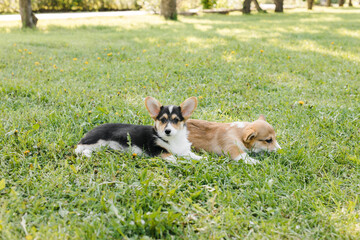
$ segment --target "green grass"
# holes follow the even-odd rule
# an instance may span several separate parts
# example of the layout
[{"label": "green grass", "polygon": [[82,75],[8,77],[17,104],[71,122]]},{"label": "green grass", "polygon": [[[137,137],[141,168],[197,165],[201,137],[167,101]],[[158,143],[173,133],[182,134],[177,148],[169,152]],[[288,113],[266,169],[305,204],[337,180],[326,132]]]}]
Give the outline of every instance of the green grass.
[{"label": "green grass", "polygon": [[[21,31],[18,23],[0,22],[0,239],[7,239],[45,239],[117,239],[122,238],[239,239],[315,239],[360,239],[360,176],[359,125],[360,105],[360,26],[359,9],[316,11],[310,13],[298,11],[277,14],[183,17],[177,22],[166,22],[157,16],[49,21],[39,21],[39,29],[35,31]],[[142,101],[149,94],[165,104],[178,104],[190,96],[199,96],[199,105],[192,118],[228,122],[237,120],[250,122],[263,113],[277,131],[278,140],[283,149],[278,153],[255,157],[262,161],[261,165],[251,166],[222,157],[205,154],[208,160],[198,161],[179,160],[177,164],[168,163],[158,158],[133,157],[128,153],[101,152],[90,158],[76,158],[72,148],[88,130],[101,123],[113,122],[153,124]]]}]

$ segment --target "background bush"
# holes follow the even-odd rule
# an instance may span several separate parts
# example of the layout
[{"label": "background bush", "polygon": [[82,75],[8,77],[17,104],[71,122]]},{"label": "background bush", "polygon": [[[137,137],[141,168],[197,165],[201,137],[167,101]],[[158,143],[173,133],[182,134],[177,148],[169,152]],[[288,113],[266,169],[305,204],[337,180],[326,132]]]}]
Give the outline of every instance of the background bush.
[{"label": "background bush", "polygon": [[[58,12],[81,11],[104,11],[127,10],[137,10],[141,9],[154,11],[155,12],[159,12],[160,0],[32,0],[32,7],[34,12]],[[19,0],[0,0],[0,13],[12,13],[19,12],[18,8],[19,4]],[[179,11],[187,10],[192,8],[196,8],[201,5],[200,0],[178,0],[178,7]]]},{"label": "background bush", "polygon": [[[60,12],[83,11],[107,11],[130,10],[147,10],[155,12],[160,12],[160,0],[32,0],[33,12]],[[178,11],[186,11],[190,9],[209,8],[242,8],[242,0],[177,0]],[[19,0],[0,0],[0,13],[14,13],[19,12]],[[286,4],[300,6],[306,3],[301,0],[286,0]],[[273,3],[273,0],[258,0],[259,3]],[[332,2],[337,1],[338,0],[333,0]]]}]

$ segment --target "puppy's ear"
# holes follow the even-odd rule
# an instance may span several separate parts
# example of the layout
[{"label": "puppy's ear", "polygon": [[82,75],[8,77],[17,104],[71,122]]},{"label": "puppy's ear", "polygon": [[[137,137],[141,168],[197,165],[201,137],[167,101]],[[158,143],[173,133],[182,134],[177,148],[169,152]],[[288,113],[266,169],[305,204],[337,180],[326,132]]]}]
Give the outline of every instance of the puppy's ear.
[{"label": "puppy's ear", "polygon": [[261,114],[258,119],[259,120],[261,120],[266,121],[266,120],[265,116]]},{"label": "puppy's ear", "polygon": [[151,117],[155,120],[159,113],[161,108],[162,104],[154,98],[153,98],[149,96],[145,98],[145,105],[147,109],[150,114]]},{"label": "puppy's ear", "polygon": [[196,108],[197,106],[197,102],[198,102],[196,97],[191,97],[187,99],[180,105],[182,115],[185,119],[186,120],[188,119]]},{"label": "puppy's ear", "polygon": [[254,129],[250,128],[246,130],[243,140],[244,140],[244,142],[248,143],[252,140],[257,136],[257,132]]}]

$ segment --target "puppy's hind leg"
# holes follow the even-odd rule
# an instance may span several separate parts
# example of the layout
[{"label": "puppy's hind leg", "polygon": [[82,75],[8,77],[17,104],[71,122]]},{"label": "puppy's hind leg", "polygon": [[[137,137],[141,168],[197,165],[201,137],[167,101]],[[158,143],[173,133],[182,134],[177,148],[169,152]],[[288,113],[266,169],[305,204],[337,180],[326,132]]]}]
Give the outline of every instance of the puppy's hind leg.
[{"label": "puppy's hind leg", "polygon": [[76,149],[74,150],[77,155],[83,155],[87,157],[91,157],[93,150],[94,149],[90,146],[86,145],[77,145]]}]

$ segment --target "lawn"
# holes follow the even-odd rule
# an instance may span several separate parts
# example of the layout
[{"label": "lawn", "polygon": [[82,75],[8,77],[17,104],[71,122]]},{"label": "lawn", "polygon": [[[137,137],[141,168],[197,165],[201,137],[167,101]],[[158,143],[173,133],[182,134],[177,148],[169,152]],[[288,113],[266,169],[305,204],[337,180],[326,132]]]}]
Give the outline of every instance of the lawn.
[{"label": "lawn", "polygon": [[[315,239],[360,239],[360,150],[359,146],[360,134],[360,8],[339,10],[289,11],[283,14],[222,15],[206,15],[195,17],[182,17],[176,22],[167,22],[156,16],[60,20],[40,20],[36,31],[21,31],[18,23],[0,21],[0,239],[117,239],[121,238],[214,239]],[[202,153],[208,159],[200,161],[180,159],[176,164],[159,159],[107,151],[100,152],[89,159],[75,157],[72,148],[88,130],[101,123],[116,122],[140,124],[152,124],[152,120],[145,108],[143,99],[151,95],[165,104],[179,104],[189,96],[197,96],[200,102],[192,118],[223,122],[255,120],[262,113],[275,128],[282,151],[255,157],[263,163],[255,166],[233,161],[228,158]]]}]

